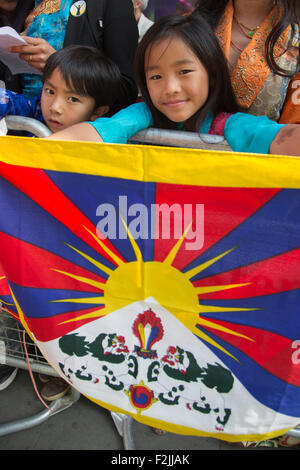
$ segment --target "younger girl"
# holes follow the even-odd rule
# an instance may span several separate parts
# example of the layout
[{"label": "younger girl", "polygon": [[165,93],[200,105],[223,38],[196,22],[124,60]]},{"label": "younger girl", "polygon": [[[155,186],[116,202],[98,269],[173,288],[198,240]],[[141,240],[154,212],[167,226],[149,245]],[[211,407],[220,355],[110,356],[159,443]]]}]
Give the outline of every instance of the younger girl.
[{"label": "younger girl", "polygon": [[300,155],[300,126],[279,124],[263,116],[253,116],[239,111],[232,89],[225,59],[214,33],[208,24],[200,15],[184,17],[173,15],[161,19],[148,30],[138,48],[136,59],[136,80],[146,103],[138,103],[121,111],[111,118],[97,120],[93,122],[80,124],[55,135],[54,139],[85,140],[124,143],[138,131],[150,126],[224,135],[233,151],[295,155]]},{"label": "younger girl", "polygon": [[22,94],[18,94],[5,89],[0,89],[0,119],[8,115],[15,115],[33,118],[42,122],[54,133],[69,127],[77,123],[95,119],[107,113],[110,107],[114,102],[119,91],[121,77],[117,65],[97,49],[89,46],[74,45],[66,47],[57,51],[49,57],[43,71],[43,87],[41,96],[30,98]]}]

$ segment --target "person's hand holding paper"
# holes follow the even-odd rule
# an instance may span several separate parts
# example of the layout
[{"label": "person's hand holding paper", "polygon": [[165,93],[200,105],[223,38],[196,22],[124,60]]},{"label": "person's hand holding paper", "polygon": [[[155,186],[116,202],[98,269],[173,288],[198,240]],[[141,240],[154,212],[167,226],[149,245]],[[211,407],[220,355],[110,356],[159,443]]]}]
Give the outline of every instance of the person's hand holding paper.
[{"label": "person's hand holding paper", "polygon": [[25,73],[30,73],[41,74],[40,70],[31,66],[22,58],[15,52],[11,52],[12,48],[16,46],[24,48],[29,47],[27,41],[28,38],[20,36],[13,28],[6,26],[0,28],[0,59],[10,70],[12,74]]},{"label": "person's hand holding paper", "polygon": [[33,67],[38,71],[42,72],[42,71],[49,56],[53,54],[55,50],[48,42],[41,38],[29,37],[25,36],[21,36],[26,42],[25,44],[13,46],[9,48],[9,52],[18,53],[20,58],[26,61],[29,65]]}]

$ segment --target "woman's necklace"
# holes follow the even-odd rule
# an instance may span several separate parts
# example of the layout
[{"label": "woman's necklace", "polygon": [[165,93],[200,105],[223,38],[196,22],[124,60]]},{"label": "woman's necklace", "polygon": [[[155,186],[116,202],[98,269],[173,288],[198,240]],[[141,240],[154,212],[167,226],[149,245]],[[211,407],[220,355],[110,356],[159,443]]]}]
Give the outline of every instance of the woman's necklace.
[{"label": "woman's necklace", "polygon": [[[241,32],[247,37],[251,39],[260,26],[260,24],[257,26],[253,28],[251,28],[240,21],[239,22],[235,15],[234,14],[233,18],[235,21]],[[268,14],[272,11],[273,8],[276,3],[275,0],[274,1],[270,10]],[[245,30],[246,28],[247,32]]]},{"label": "woman's necklace", "polygon": [[242,53],[243,51],[244,50],[239,47],[231,40],[230,43],[231,45],[237,52]]},{"label": "woman's necklace", "polygon": [[[243,33],[243,35],[251,39],[256,31],[259,29],[260,25],[259,25],[254,28],[250,28],[243,24],[244,23],[239,22],[235,16],[233,16],[233,18],[241,32]],[[246,32],[245,30],[246,29],[250,32]]]},{"label": "woman's necklace", "polygon": [[[252,38],[252,36],[254,33],[259,27],[253,28],[253,33],[251,36],[247,34],[246,33],[243,29],[240,24],[234,16],[233,18],[238,28],[243,35],[245,37],[249,40],[248,41]],[[232,37],[230,43],[233,48],[240,54],[243,52],[243,48],[241,48],[236,44],[233,42]]]}]

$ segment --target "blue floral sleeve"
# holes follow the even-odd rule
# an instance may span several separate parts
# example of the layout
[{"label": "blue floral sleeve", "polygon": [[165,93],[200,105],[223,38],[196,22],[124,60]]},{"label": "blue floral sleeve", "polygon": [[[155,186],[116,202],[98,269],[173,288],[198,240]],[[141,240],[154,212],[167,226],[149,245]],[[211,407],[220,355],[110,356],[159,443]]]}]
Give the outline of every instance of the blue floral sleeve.
[{"label": "blue floral sleeve", "polygon": [[30,117],[43,122],[42,113],[41,115],[40,97],[37,97],[30,99],[23,95],[15,93],[5,89],[0,89],[0,118],[10,115]]}]

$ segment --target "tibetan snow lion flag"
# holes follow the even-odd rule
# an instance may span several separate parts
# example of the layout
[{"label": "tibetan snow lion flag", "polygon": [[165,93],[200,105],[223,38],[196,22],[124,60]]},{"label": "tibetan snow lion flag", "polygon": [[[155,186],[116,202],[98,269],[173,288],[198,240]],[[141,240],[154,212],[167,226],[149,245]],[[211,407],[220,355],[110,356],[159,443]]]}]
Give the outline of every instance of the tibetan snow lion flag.
[{"label": "tibetan snow lion flag", "polygon": [[49,362],[63,378],[88,398],[107,409],[131,415],[140,422],[177,433],[215,437],[230,441],[263,439],[280,435],[300,423],[300,159],[296,158],[135,145],[116,145],[70,142],[62,142],[2,136],[0,156],[0,228],[1,298],[5,302],[16,306],[19,319]]}]

